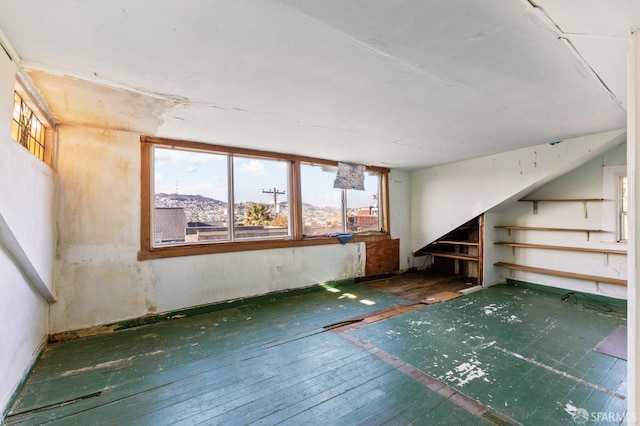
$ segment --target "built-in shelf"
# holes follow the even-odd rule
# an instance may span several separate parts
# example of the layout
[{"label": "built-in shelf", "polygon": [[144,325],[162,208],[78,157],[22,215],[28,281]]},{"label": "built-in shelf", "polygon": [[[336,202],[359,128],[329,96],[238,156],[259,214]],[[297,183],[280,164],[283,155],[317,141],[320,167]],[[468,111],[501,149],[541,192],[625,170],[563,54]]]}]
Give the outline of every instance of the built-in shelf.
[{"label": "built-in shelf", "polygon": [[482,282],[483,254],[484,219],[481,215],[461,225],[413,253],[416,256],[431,256],[428,267],[430,271],[440,274],[455,274],[475,279],[480,286]]},{"label": "built-in shelf", "polygon": [[[508,269],[575,279],[626,286],[628,281],[622,279],[570,272],[504,262],[498,262],[493,265]],[[512,247],[514,256],[516,248],[568,251],[576,252],[605,254],[608,262],[608,255],[627,255],[626,250],[621,250],[581,247],[560,246],[545,244],[539,244],[516,242],[498,241],[493,244]],[[588,241],[591,233],[607,232],[599,229],[581,228],[542,227],[507,225],[497,225],[494,228],[507,230],[510,236],[512,231],[539,231],[562,232],[574,232],[585,233]],[[605,199],[599,198],[545,199],[530,199],[526,198],[518,201],[533,202],[533,213],[537,215],[539,202],[581,202],[584,206],[584,218],[588,217],[587,206],[587,202],[600,202]]]},{"label": "built-in shelf", "polygon": [[461,253],[440,252],[436,251],[425,251],[421,253],[432,255],[436,257],[442,257],[456,259],[471,261],[478,261],[478,256]]},{"label": "built-in shelf", "polygon": [[541,249],[556,250],[565,251],[584,252],[606,254],[623,255],[627,255],[627,251],[621,250],[604,249],[592,248],[574,247],[564,246],[546,245],[538,244],[522,243],[498,241],[493,244],[499,245],[522,248],[528,248]]},{"label": "built-in shelf", "polygon": [[465,241],[459,240],[461,241],[447,240],[439,240],[434,243],[436,244],[442,244],[459,245],[474,246],[478,246],[478,241]]},{"label": "built-in shelf", "polygon": [[605,232],[598,229],[572,228],[564,228],[542,227],[516,226],[498,225],[493,228],[503,229],[507,229],[510,236],[512,230],[525,231],[541,231],[564,232],[583,232],[587,234],[587,242],[590,237],[590,233]]},{"label": "built-in shelf", "polygon": [[531,202],[538,202],[536,201],[545,202],[589,202],[591,201],[596,202],[605,200],[602,198],[574,198],[572,199],[521,199],[518,201]]},{"label": "built-in shelf", "polygon": [[575,198],[573,199],[521,199],[518,201],[529,202],[533,202],[533,214],[537,214],[538,210],[538,202],[583,202],[584,217],[586,218],[588,217],[587,202],[601,202],[605,200],[602,198]]},{"label": "built-in shelf", "polygon": [[588,281],[592,281],[598,283],[605,283],[624,286],[627,286],[627,280],[621,279],[584,274],[541,268],[509,263],[503,262],[497,262],[493,266],[501,267],[512,270],[518,270],[522,271],[568,278],[578,279]]}]

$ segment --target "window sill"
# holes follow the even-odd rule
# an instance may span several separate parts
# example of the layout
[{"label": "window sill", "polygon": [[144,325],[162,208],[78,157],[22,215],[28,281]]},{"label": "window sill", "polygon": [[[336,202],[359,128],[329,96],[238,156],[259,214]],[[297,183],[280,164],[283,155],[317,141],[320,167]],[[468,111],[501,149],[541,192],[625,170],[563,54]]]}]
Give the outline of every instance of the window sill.
[{"label": "window sill", "polygon": [[[153,248],[148,250],[140,250],[137,257],[140,261],[156,259],[211,254],[236,252],[247,251],[310,246],[321,245],[340,244],[339,238],[333,238],[322,236],[317,237],[309,237],[302,240],[275,240],[232,242],[204,244],[198,245],[189,245]],[[377,233],[356,234],[349,243],[354,243],[384,240],[391,239],[390,235],[385,233],[375,232]]]}]

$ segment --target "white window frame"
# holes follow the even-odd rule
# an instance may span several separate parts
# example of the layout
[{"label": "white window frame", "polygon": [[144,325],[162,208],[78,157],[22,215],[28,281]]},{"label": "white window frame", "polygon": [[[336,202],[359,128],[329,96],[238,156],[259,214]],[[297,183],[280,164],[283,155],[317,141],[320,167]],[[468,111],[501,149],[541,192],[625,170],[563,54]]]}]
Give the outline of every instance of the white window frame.
[{"label": "white window frame", "polygon": [[603,205],[601,229],[608,231],[602,234],[603,242],[613,244],[626,245],[627,241],[621,240],[621,209],[622,203],[620,185],[620,179],[628,174],[626,165],[616,165],[614,166],[603,166],[602,183],[603,181]]}]

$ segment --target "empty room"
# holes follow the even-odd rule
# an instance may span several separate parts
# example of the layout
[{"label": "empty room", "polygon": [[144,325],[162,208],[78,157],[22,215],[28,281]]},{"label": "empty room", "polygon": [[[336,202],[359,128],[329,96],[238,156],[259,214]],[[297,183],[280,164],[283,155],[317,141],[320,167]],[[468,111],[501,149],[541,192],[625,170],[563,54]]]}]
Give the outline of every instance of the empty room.
[{"label": "empty room", "polygon": [[630,1],[458,1],[124,0],[0,1],[0,308],[0,422],[9,425],[60,424],[176,424],[497,425],[636,424],[639,403],[637,362],[637,210],[640,188],[636,159],[640,158],[640,5]]}]

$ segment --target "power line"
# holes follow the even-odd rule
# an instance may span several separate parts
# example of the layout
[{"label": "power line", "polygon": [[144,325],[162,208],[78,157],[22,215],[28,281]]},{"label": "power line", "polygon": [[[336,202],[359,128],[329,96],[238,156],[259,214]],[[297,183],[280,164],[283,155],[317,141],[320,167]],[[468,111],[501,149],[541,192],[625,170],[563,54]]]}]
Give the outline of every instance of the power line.
[{"label": "power line", "polygon": [[277,201],[277,196],[280,195],[284,195],[286,191],[279,191],[275,186],[273,189],[267,190],[262,189],[262,193],[273,195],[274,210],[276,217],[279,213],[279,207]]}]

